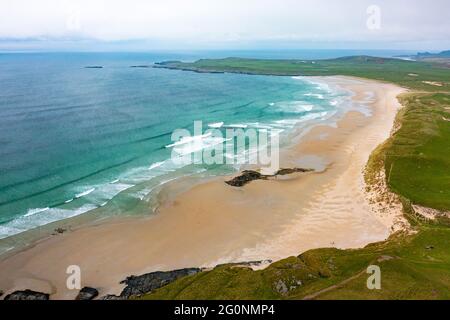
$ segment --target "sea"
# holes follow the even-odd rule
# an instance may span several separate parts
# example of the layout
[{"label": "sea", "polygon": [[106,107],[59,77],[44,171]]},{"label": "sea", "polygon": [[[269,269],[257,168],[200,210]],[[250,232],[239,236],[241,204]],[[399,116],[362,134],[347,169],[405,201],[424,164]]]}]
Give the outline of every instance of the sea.
[{"label": "sea", "polygon": [[[237,74],[210,74],[151,68],[155,62],[170,60],[193,61],[200,58],[240,57],[298,59],[319,59],[358,54],[368,54],[387,57],[406,53],[395,51],[308,50],[302,51],[244,51],[111,53],[107,52],[88,53],[60,52],[0,52],[0,253],[10,250],[20,243],[20,236],[34,230],[82,215],[99,219],[145,215],[151,214],[158,205],[158,194],[169,182],[188,177],[204,179],[240,171],[240,165],[179,164],[171,159],[173,148],[172,133],[177,129],[192,130],[195,121],[202,121],[203,128],[247,128],[275,130],[280,133],[282,146],[292,142],[292,133],[315,122],[326,122],[350,104],[350,93],[307,78],[245,75]],[[204,146],[226,142],[214,140],[210,135],[199,136]]]}]

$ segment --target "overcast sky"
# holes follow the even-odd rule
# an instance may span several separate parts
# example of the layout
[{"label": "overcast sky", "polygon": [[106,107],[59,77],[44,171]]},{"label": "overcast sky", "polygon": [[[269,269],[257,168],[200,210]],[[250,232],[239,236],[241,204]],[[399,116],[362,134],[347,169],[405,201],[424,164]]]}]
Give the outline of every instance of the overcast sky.
[{"label": "overcast sky", "polygon": [[251,0],[38,0],[0,0],[0,49],[32,47],[36,46],[44,48],[48,44],[61,47],[86,43],[120,43],[124,45],[141,42],[151,49],[270,48],[318,48],[387,49],[438,50],[450,49],[450,1],[446,0]]}]

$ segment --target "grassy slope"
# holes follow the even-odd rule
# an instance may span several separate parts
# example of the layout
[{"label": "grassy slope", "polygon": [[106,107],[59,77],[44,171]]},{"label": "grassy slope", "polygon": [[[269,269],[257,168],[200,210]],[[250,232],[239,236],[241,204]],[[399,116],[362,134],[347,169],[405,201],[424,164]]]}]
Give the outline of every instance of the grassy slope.
[{"label": "grassy slope", "polygon": [[[356,250],[317,249],[275,263],[264,270],[256,271],[231,265],[218,267],[213,270],[181,279],[141,298],[146,299],[300,299],[304,298],[325,299],[450,299],[450,222],[444,218],[434,222],[427,222],[416,217],[410,206],[405,205],[405,214],[417,231],[415,235],[395,234],[388,241],[370,245],[365,248]],[[377,170],[385,165],[389,187],[402,196],[406,204],[412,202],[439,209],[450,210],[450,122],[444,119],[450,118],[450,93],[410,93],[401,98],[405,107],[399,115],[400,129],[384,144],[377,149],[370,161],[370,168]],[[348,58],[331,61],[317,61],[317,66],[299,67],[291,61],[273,61],[226,59],[222,60],[202,60],[192,65],[181,64],[176,67],[186,69],[224,71],[270,74],[342,74],[389,81],[414,89],[425,91],[444,91],[450,83],[450,70],[424,64],[387,60],[380,67],[377,59],[368,61],[363,58]],[[382,290],[368,290],[366,286],[367,276],[365,269],[372,264],[380,265],[382,272]],[[421,80],[446,82],[442,88],[422,84]],[[414,80],[404,76],[405,72],[419,74]]]},{"label": "grassy slope", "polygon": [[450,104],[450,94],[408,94],[401,99],[406,108],[402,114],[402,127],[388,143],[385,162],[389,185],[393,191],[402,195],[415,203],[434,208],[444,210],[450,210],[450,120]]}]

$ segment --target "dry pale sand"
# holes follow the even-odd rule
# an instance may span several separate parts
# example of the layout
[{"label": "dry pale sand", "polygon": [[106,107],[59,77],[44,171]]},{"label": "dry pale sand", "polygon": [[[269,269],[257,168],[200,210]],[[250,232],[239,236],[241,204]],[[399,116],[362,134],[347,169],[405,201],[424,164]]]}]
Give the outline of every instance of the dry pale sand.
[{"label": "dry pale sand", "polygon": [[320,125],[315,127],[305,135],[297,145],[284,152],[282,159],[283,166],[306,166],[320,162],[327,163],[327,169],[322,172],[299,174],[268,181],[256,181],[242,188],[234,188],[225,184],[223,178],[198,185],[167,202],[151,217],[83,227],[71,232],[50,238],[0,261],[0,288],[6,292],[25,288],[52,293],[52,298],[72,299],[78,292],[66,289],[66,268],[70,265],[80,265],[82,272],[82,285],[98,288],[101,294],[118,294],[124,286],[118,283],[128,275],[160,270],[170,270],[183,267],[210,266],[224,262],[269,259],[278,259],[298,254],[308,249],[323,247],[355,248],[387,238],[400,214],[399,209],[395,207],[384,210],[377,210],[370,204],[364,191],[364,184],[362,172],[371,152],[389,136],[399,104],[395,97],[406,90],[394,85],[346,77],[315,78],[355,92],[354,101],[362,101],[368,93],[373,93],[373,102],[368,103],[372,111],[372,116],[368,117],[358,112],[349,112],[337,122],[337,127]]}]

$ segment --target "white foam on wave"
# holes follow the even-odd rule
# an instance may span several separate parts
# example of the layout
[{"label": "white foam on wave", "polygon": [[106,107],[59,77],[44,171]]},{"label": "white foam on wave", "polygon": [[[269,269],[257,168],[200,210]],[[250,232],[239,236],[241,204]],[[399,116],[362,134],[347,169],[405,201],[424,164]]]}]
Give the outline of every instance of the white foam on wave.
[{"label": "white foam on wave", "polygon": [[113,184],[106,184],[98,187],[92,195],[92,199],[93,197],[98,203],[99,199],[103,203],[104,200],[109,200],[111,199],[121,192],[126,190],[134,186],[133,184],[117,183]]},{"label": "white foam on wave", "polygon": [[[97,205],[103,206],[106,204],[105,201],[107,202],[121,192],[134,186],[135,185],[122,183],[116,183],[120,180],[115,180],[115,181],[96,186],[75,195],[75,197],[65,201],[64,203],[68,204],[76,200],[84,197],[90,194],[89,199],[90,205],[97,207]],[[76,208],[71,210],[77,210]]]},{"label": "white foam on wave", "polygon": [[324,99],[324,95],[323,94],[313,93],[308,93],[304,94],[304,96],[315,97],[315,98],[323,100]]},{"label": "white foam on wave", "polygon": [[293,118],[278,120],[274,121],[271,125],[276,128],[285,128],[290,129],[297,125],[297,124],[308,121],[319,119],[319,118],[324,120],[325,119],[330,115],[330,113],[326,111],[321,111],[323,112],[316,112],[310,113],[298,118]]},{"label": "white foam on wave", "polygon": [[285,119],[281,120],[276,120],[274,123],[278,126],[285,126],[292,127],[299,122],[299,119]]},{"label": "white foam on wave", "polygon": [[127,184],[131,184],[135,185],[144,182],[148,181],[163,174],[177,170],[180,166],[176,164],[175,165],[170,158],[164,161],[154,163],[148,167],[139,167],[128,170],[121,175],[121,181]]},{"label": "white foam on wave", "polygon": [[178,177],[174,178],[173,178],[161,181],[161,182],[156,185],[144,188],[132,194],[131,195],[131,196],[140,200],[141,201],[142,201],[154,190],[158,187],[166,183],[174,180],[178,178]]},{"label": "white foam on wave", "polygon": [[209,132],[207,134],[189,137],[183,137],[178,141],[171,144],[165,146],[166,148],[170,148],[185,144],[187,144],[200,141],[203,139],[208,137],[212,135],[212,134],[213,133]]},{"label": "white foam on wave", "polygon": [[224,124],[224,122],[216,122],[218,123],[214,123],[208,124],[208,127],[213,128],[221,128]]},{"label": "white foam on wave", "polygon": [[138,199],[142,201],[154,190],[158,187],[159,187],[167,183],[183,177],[189,176],[195,174],[202,173],[207,171],[207,169],[203,168],[201,168],[195,171],[195,172],[171,178],[160,181],[157,185],[146,187],[138,191],[131,194],[131,196]]},{"label": "white foam on wave", "polygon": [[121,181],[122,181],[127,184],[137,184],[144,181],[148,180],[158,175],[156,170],[149,170],[149,167],[139,167],[137,168],[129,169],[121,175]]},{"label": "white foam on wave", "polygon": [[277,104],[278,109],[284,112],[293,113],[301,113],[308,112],[312,111],[315,107],[315,106],[311,104],[304,101],[299,100],[297,101],[291,101]]},{"label": "white foam on wave", "polygon": [[176,180],[176,179],[180,177],[175,177],[173,178],[166,179],[162,181],[161,181],[159,185],[160,185],[160,186],[172,181]]},{"label": "white foam on wave", "polygon": [[260,129],[264,129],[269,130],[273,128],[271,125],[258,122],[253,122],[255,123],[249,123],[248,125],[253,128]]},{"label": "white foam on wave", "polygon": [[150,164],[149,170],[151,170],[162,166],[165,162],[166,161],[160,161],[162,162],[157,162],[152,164],[151,166]]},{"label": "white foam on wave", "polygon": [[325,83],[313,83],[316,85],[316,89],[321,90],[319,91],[324,91],[328,93],[331,93],[332,91],[329,85]]},{"label": "white foam on wave", "polygon": [[155,187],[151,187],[149,188],[145,188],[134,193],[132,196],[142,201],[147,195],[155,189]]},{"label": "white foam on wave", "polygon": [[24,216],[24,217],[28,217],[42,212],[46,211],[50,209],[51,208],[47,207],[45,208],[39,208],[29,209],[25,215]]},{"label": "white foam on wave", "polygon": [[95,188],[91,188],[83,192],[76,194],[75,197],[77,199],[85,196],[90,194],[91,193],[95,191]]},{"label": "white foam on wave", "polygon": [[225,128],[229,128],[244,129],[248,127],[248,125],[246,124],[228,124],[230,125],[226,125]]},{"label": "white foam on wave", "polygon": [[0,239],[6,238],[6,237],[10,236],[26,231],[26,229],[20,229],[13,226],[1,225],[0,226]]},{"label": "white foam on wave", "polygon": [[[0,239],[2,239],[35,228],[54,222],[74,217],[97,208],[98,206],[90,204],[87,204],[72,210],[66,209],[54,208],[50,208],[45,210],[41,210],[31,215],[25,215],[15,218],[15,219],[0,226]],[[32,212],[29,209],[28,212]]]},{"label": "white foam on wave", "polygon": [[203,135],[203,139],[192,141],[174,147],[173,151],[174,151],[179,155],[185,155],[200,151],[204,149],[212,148],[213,147],[217,145],[222,144],[231,139],[227,139],[222,137],[216,137]]},{"label": "white foam on wave", "polygon": [[309,78],[301,76],[293,76],[292,79],[304,81],[305,82],[311,84],[315,86],[315,89],[329,93],[333,91],[331,89],[330,87],[327,83],[323,82],[316,81],[312,80]]}]

